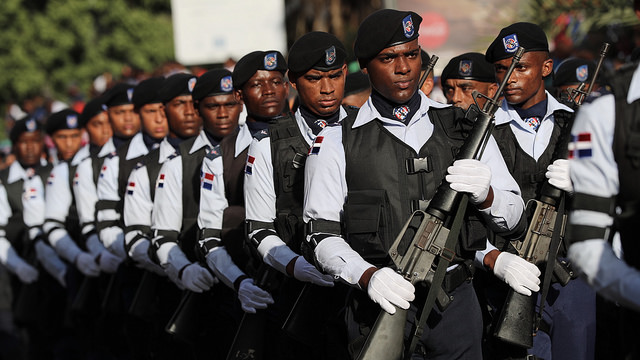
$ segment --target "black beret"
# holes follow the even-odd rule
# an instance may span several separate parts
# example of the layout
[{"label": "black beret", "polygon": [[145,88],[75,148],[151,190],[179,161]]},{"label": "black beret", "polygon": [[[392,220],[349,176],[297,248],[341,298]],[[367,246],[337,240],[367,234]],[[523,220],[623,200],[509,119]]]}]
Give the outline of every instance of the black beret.
[{"label": "black beret", "polygon": [[9,136],[13,145],[17,142],[20,135],[26,132],[32,132],[41,131],[41,126],[35,118],[31,116],[28,116],[16,121],[10,132]]},{"label": "black beret", "polygon": [[77,129],[81,128],[79,122],[79,118],[80,114],[75,111],[71,109],[64,109],[64,110],[51,114],[48,118],[45,125],[45,130],[48,135],[51,135],[55,132],[59,130],[70,129]]},{"label": "black beret", "polygon": [[325,32],[314,31],[306,34],[299,38],[292,46],[289,51],[288,62],[289,71],[299,74],[307,71],[313,69],[324,71],[339,69],[344,65],[346,56],[346,49],[339,39],[333,35]]},{"label": "black beret", "polygon": [[361,24],[358,30],[354,46],[355,56],[360,60],[367,60],[372,58],[386,48],[408,42],[418,38],[418,32],[422,18],[414,12],[408,11],[401,11],[390,9],[383,9],[370,14]]},{"label": "black beret", "polygon": [[238,88],[242,87],[258,70],[277,71],[281,72],[283,76],[287,69],[287,64],[283,56],[279,51],[273,50],[267,51],[254,51],[242,57],[236,64],[234,68],[232,77],[234,86]]},{"label": "black beret", "polygon": [[535,51],[549,51],[548,41],[545,33],[538,25],[526,22],[518,22],[502,29],[499,34],[490,45],[486,52],[485,57],[488,62],[493,63],[500,60],[512,57],[519,46],[524,47],[526,52]]},{"label": "black beret", "polygon": [[125,83],[118,83],[108,90],[103,96],[103,108],[106,109],[110,107],[128,104],[132,104],[132,99],[134,87],[133,85]]},{"label": "black beret", "polygon": [[103,107],[104,101],[103,97],[100,96],[93,99],[86,103],[81,114],[80,113],[79,122],[81,127],[85,127],[90,120],[95,116],[99,114],[104,111]]},{"label": "black beret", "polygon": [[457,79],[474,80],[482,82],[496,82],[495,76],[495,72],[493,64],[487,62],[484,55],[480,53],[465,53],[451,59],[442,72],[441,77],[442,84],[444,84],[447,79]]},{"label": "black beret", "polygon": [[159,96],[159,89],[164,81],[164,77],[153,77],[142,81],[135,87],[133,92],[132,101],[136,109],[138,109],[147,104],[160,103],[162,102]]},{"label": "black beret", "polygon": [[560,63],[557,68],[554,75],[553,86],[557,87],[565,85],[572,85],[579,84],[583,82],[589,82],[592,78],[595,71],[596,65],[593,61],[577,58],[569,58]]},{"label": "black beret", "polygon": [[194,101],[199,101],[209,96],[232,94],[233,87],[232,74],[229,70],[223,69],[213,69],[215,70],[210,70],[201,75],[197,80],[192,95]]},{"label": "black beret", "polygon": [[429,54],[423,49],[421,49],[421,62],[422,60],[421,70],[426,70],[426,69],[431,58]]},{"label": "black beret", "polygon": [[367,74],[361,71],[356,72],[348,74],[346,77],[344,95],[345,97],[352,94],[361,92],[371,88],[369,77]]},{"label": "black beret", "polygon": [[191,74],[181,73],[172,75],[165,79],[158,91],[158,95],[163,103],[167,103],[177,96],[186,95],[192,95],[193,90],[197,81],[197,77]]}]

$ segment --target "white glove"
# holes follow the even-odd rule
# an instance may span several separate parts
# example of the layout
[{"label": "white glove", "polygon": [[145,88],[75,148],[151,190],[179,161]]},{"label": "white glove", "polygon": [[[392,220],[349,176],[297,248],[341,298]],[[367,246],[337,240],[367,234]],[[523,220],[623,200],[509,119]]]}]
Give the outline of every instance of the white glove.
[{"label": "white glove", "polygon": [[100,268],[93,257],[89,253],[81,252],[77,257],[75,261],[77,267],[80,272],[86,276],[91,277],[97,277],[100,273]]},{"label": "white glove", "polygon": [[256,313],[256,309],[264,309],[270,304],[274,304],[274,301],[270,294],[253,284],[253,280],[249,278],[242,280],[238,289],[238,297],[241,304],[241,308],[248,313]]},{"label": "white glove", "polygon": [[157,274],[161,276],[166,275],[163,269],[152,261],[148,254],[148,250],[150,245],[150,241],[145,238],[141,238],[132,245],[129,252],[129,256],[141,267],[149,271]]},{"label": "white glove", "polygon": [[572,182],[570,176],[569,160],[563,159],[556,159],[552,164],[547,167],[547,171],[544,175],[549,179],[549,183],[559,189],[569,193],[573,192]]},{"label": "white glove", "polygon": [[489,193],[491,177],[491,171],[489,166],[477,160],[471,159],[456,160],[447,170],[448,174],[445,178],[450,184],[451,188],[459,192],[464,192],[469,194],[469,200],[472,204],[477,205],[485,201]]},{"label": "white glove", "polygon": [[112,274],[116,272],[119,266],[125,259],[118,257],[110,252],[105,248],[100,254],[99,262],[99,266],[102,271],[106,273]]},{"label": "white glove", "polygon": [[539,277],[541,273],[537,266],[516,255],[509,253],[501,252],[498,256],[495,262],[493,272],[498,278],[506,283],[516,292],[523,295],[530,296],[534,292],[538,292],[540,289],[539,285],[540,281]]},{"label": "white glove", "polygon": [[198,293],[209,290],[214,284],[214,278],[209,271],[197,263],[193,263],[188,265],[184,269],[182,273],[181,280],[182,284],[189,290]]},{"label": "white glove", "polygon": [[323,274],[301,256],[296,259],[294,266],[293,274],[295,278],[301,281],[305,282],[309,282],[316,285],[323,286],[327,286],[331,287],[334,286],[333,277],[329,275]]},{"label": "white glove", "polygon": [[124,235],[122,229],[116,226],[112,226],[103,229],[100,233],[100,239],[106,248],[118,257],[124,259],[126,256],[125,248]]},{"label": "white glove", "polygon": [[415,296],[415,289],[413,285],[399,274],[390,268],[386,267],[376,271],[370,279],[367,291],[369,296],[374,302],[379,304],[381,308],[390,314],[393,314],[397,311],[394,305],[403,309],[408,309],[410,305],[409,302],[414,300]]},{"label": "white glove", "polygon": [[37,240],[35,244],[36,256],[40,263],[49,274],[53,277],[64,287],[66,287],[66,281],[65,277],[67,269],[67,265],[59,258],[55,250],[41,240]]},{"label": "white glove", "polygon": [[15,273],[19,279],[23,283],[28,284],[32,283],[36,281],[38,277],[38,271],[34,267],[23,261],[16,264]]}]

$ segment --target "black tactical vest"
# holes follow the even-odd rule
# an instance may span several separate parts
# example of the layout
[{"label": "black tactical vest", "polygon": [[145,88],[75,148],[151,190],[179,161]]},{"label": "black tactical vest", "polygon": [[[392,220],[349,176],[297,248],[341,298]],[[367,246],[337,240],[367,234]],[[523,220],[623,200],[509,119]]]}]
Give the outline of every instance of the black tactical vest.
[{"label": "black tactical vest", "polygon": [[236,158],[235,153],[235,148],[239,130],[237,130],[232,134],[227,136],[221,140],[220,145],[222,156],[224,177],[225,195],[229,206],[224,210],[223,217],[221,240],[233,260],[241,269],[246,270],[246,265],[249,259],[244,249],[245,241],[245,235],[244,224],[245,218],[244,195],[244,172],[248,151],[248,145]]},{"label": "black tactical vest", "polygon": [[[6,233],[6,237],[19,254],[24,254],[26,243],[25,244],[27,227],[25,226],[23,216],[23,207],[22,198],[23,194],[24,180],[21,179],[12,183],[8,183],[8,178],[11,166],[0,171],[0,179],[6,190],[9,204],[11,211],[11,215],[7,223],[4,228]],[[52,168],[52,164],[36,168],[36,174],[42,179],[43,186],[46,184],[47,178]]]},{"label": "black tactical vest", "polygon": [[628,105],[626,99],[633,74],[639,63],[623,66],[616,74],[611,81],[612,88],[615,95],[616,109],[616,122],[613,143],[613,149],[619,173],[619,193],[617,197],[617,204],[622,208],[622,213],[617,217],[616,222],[621,237],[625,260],[634,267],[640,268],[640,243],[637,239],[637,226],[640,222],[640,189],[637,184],[640,177],[640,99]]},{"label": "black tactical vest", "polygon": [[274,222],[276,230],[283,241],[298,254],[300,250],[300,244],[304,235],[304,228],[302,220],[302,210],[304,194],[304,167],[309,150],[309,146],[299,128],[293,115],[289,114],[275,119],[269,124],[269,135],[272,156],[274,188],[276,196],[276,218]]},{"label": "black tactical vest", "polygon": [[155,185],[160,171],[163,164],[159,163],[160,149],[161,148],[157,148],[148,153],[139,163],[142,167],[143,164],[146,168],[148,177],[149,185],[151,199],[152,203],[155,197],[155,192],[156,188]]},{"label": "black tactical vest", "polygon": [[556,144],[561,135],[563,129],[570,125],[573,114],[564,110],[559,110],[554,113],[554,120],[555,124],[547,147],[541,156],[536,160],[525,152],[520,146],[515,135],[511,129],[510,123],[501,124],[495,127],[492,133],[502,154],[509,171],[520,187],[523,199],[526,203],[528,200],[540,197],[540,191],[546,179],[545,175],[547,167],[552,163]]},{"label": "black tactical vest", "polygon": [[[356,128],[351,128],[356,116],[344,118],[342,125],[346,162],[346,179],[348,190],[347,201],[344,208],[344,221],[346,237],[352,248],[374,265],[383,266],[389,263],[388,250],[413,211],[426,208],[426,204],[433,196],[462,144],[472,125],[470,122],[463,120],[464,115],[458,107],[439,108],[431,108],[428,112],[429,119],[434,125],[433,134],[417,153],[411,148],[385,129],[382,122],[376,119]],[[461,255],[463,250],[470,251],[462,256],[468,257],[474,249],[480,249],[484,246],[483,233],[469,237],[468,230],[463,230],[456,252]]]},{"label": "black tactical vest", "polygon": [[197,261],[195,246],[197,244],[198,236],[197,216],[199,211],[200,191],[200,174],[203,160],[207,150],[205,146],[190,154],[189,152],[198,136],[189,139],[184,141],[179,146],[179,150],[182,160],[182,176],[183,180],[182,184],[182,201],[183,213],[182,226],[178,238],[180,242],[180,246],[183,251],[191,261]]}]

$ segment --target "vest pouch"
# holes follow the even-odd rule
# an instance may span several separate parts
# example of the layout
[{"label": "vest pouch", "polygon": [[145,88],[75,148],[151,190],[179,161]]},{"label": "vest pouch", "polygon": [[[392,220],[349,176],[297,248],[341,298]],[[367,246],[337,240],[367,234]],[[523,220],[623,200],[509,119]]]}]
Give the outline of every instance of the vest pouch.
[{"label": "vest pouch", "polygon": [[382,266],[387,265],[389,261],[387,250],[389,246],[385,246],[385,244],[390,244],[392,240],[389,227],[390,223],[389,212],[390,204],[385,190],[357,190],[348,192],[347,201],[344,207],[345,231],[347,239],[352,248],[362,256],[366,260],[377,266]]}]

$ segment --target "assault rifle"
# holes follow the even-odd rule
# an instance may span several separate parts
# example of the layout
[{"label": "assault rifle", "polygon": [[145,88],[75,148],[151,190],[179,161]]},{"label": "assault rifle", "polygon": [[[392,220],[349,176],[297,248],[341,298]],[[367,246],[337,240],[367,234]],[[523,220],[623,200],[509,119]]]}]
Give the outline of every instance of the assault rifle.
[{"label": "assault rifle", "polygon": [[598,74],[600,72],[601,66],[611,44],[604,42],[600,50],[600,56],[594,73],[587,89],[585,90],[587,83],[583,82],[579,84],[578,88],[573,89],[569,89],[569,102],[575,104],[574,110],[582,104],[592,91]]},{"label": "assault rifle", "polygon": [[[539,328],[542,320],[542,311],[544,303],[552,278],[564,287],[574,275],[568,263],[556,261],[557,253],[565,232],[566,218],[564,211],[564,192],[553,186],[548,181],[543,184],[539,198],[529,200],[527,204],[527,212],[530,216],[528,229],[523,241],[511,241],[519,256],[544,270],[540,306],[537,318],[535,315],[536,295],[528,296],[517,293],[511,289],[507,295],[506,301],[495,327],[494,336],[502,340],[521,347],[529,348],[533,346],[533,336]],[[576,109],[586,99],[592,90],[596,78],[609,47],[609,43],[604,43],[600,51],[600,57],[594,74],[587,90],[585,92],[586,83],[582,82],[577,89],[573,89],[569,98]],[[569,140],[572,121],[568,121],[564,128],[558,141],[552,159],[566,158],[568,154],[567,148]]]},{"label": "assault rifle", "polygon": [[[425,211],[415,211],[405,225],[389,250],[389,254],[399,273],[413,284],[424,281],[430,285],[427,297],[420,316],[416,319],[414,328],[410,336],[410,345],[404,352],[404,357],[409,358],[415,349],[420,338],[427,318],[437,298],[440,307],[446,307],[451,300],[441,288],[446,269],[455,256],[455,249],[467,204],[468,195],[453,190],[448,182],[443,180]],[[397,308],[394,315],[381,311],[357,359],[364,360],[394,360],[403,358],[403,346],[404,330],[407,318],[407,310]],[[507,72],[494,97],[489,98],[474,91],[474,100],[480,95],[487,100],[480,111],[477,105],[472,105],[466,115],[467,119],[474,121],[474,125],[464,143],[456,156],[456,160],[463,159],[478,159],[483,152],[495,123],[494,115],[499,107],[499,98],[513,70],[521,59],[524,49],[519,47]]]}]

